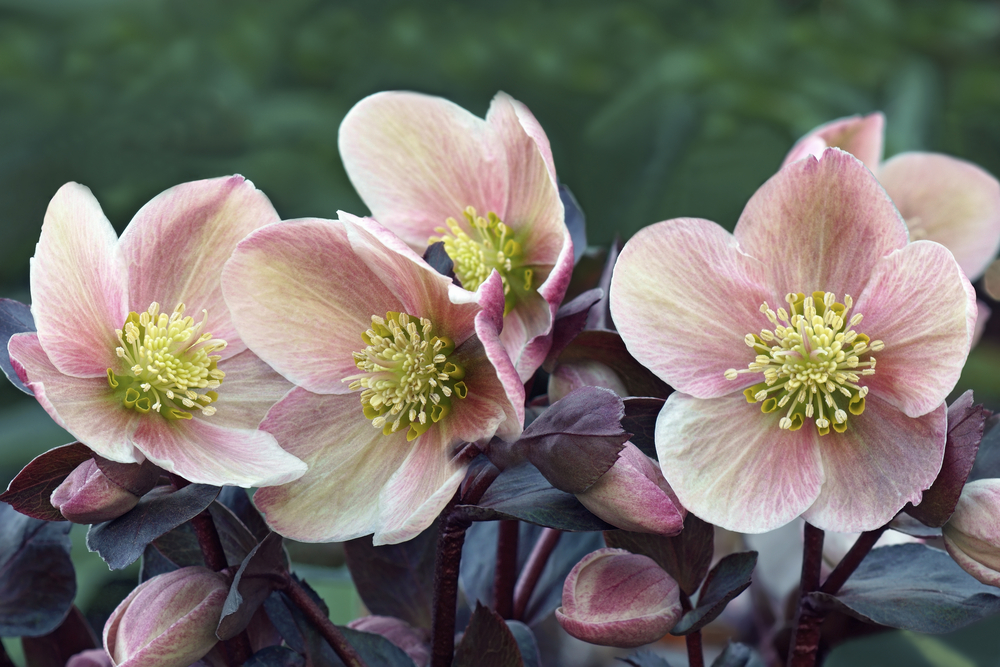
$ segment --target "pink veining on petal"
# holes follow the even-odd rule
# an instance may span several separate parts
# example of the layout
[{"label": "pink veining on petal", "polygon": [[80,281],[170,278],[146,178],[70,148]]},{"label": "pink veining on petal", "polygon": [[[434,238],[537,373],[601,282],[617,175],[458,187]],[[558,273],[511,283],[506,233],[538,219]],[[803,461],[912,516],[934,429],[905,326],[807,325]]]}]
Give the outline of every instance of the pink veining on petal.
[{"label": "pink veining on petal", "polygon": [[30,272],[32,313],[41,343],[53,365],[62,373],[82,378],[105,377],[107,368],[117,364],[115,349],[118,344],[115,331],[122,326],[128,313],[129,296],[124,258],[119,248],[116,234],[89,189],[76,183],[68,183],[59,189],[48,206]]},{"label": "pink veining on petal", "polygon": [[864,116],[854,116],[840,119],[821,125],[808,133],[796,143],[784,160],[782,167],[811,155],[819,157],[825,147],[836,147],[850,153],[862,161],[869,170],[876,172],[882,159],[883,151],[885,117],[880,111]]},{"label": "pink veining on petal", "polygon": [[292,389],[293,385],[251,351],[246,350],[239,354],[219,362],[218,366],[226,375],[216,403],[217,412],[210,417],[214,425],[242,429],[257,427],[273,405]]}]

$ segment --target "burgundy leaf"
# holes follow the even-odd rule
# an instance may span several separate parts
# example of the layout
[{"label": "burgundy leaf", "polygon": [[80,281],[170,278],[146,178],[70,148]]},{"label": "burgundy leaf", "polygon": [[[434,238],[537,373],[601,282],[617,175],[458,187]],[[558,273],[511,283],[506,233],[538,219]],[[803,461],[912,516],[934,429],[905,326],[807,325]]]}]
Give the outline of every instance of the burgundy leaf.
[{"label": "burgundy leaf", "polygon": [[50,497],[52,493],[76,467],[93,456],[92,451],[83,444],[76,442],[51,449],[32,460],[11,482],[7,490],[0,495],[0,501],[8,503],[18,511],[33,518],[49,521],[66,521],[60,511],[51,504]]},{"label": "burgundy leaf", "polygon": [[552,330],[552,342],[547,356],[543,364],[544,369],[550,373],[554,370],[557,359],[562,351],[583,331],[592,307],[602,299],[604,293],[599,287],[586,291],[558,308]]}]

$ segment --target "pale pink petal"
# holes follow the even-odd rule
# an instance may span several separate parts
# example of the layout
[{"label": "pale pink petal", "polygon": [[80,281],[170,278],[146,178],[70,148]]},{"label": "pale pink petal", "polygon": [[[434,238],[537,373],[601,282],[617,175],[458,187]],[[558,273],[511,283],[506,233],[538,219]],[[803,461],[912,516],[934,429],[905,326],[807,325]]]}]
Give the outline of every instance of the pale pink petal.
[{"label": "pale pink petal", "polygon": [[248,350],[218,363],[218,368],[227,374],[218,392],[219,396],[218,401],[212,404],[218,410],[210,419],[215,426],[249,429],[256,429],[272,406],[292,389],[293,385],[252,352]]},{"label": "pale pink petal", "polygon": [[121,328],[128,314],[128,290],[125,266],[116,234],[89,189],[76,183],[68,183],[59,189],[47,208],[35,254],[31,261],[30,280],[32,299],[31,310],[41,343],[53,365],[63,373],[83,378],[105,377],[108,367],[118,367],[116,329]]},{"label": "pale pink petal", "polygon": [[274,435],[285,448],[309,465],[307,472],[293,483],[258,490],[253,499],[273,530],[293,539],[309,542],[344,541],[372,533],[379,529],[379,492],[407,457],[411,447],[404,430],[386,437],[363,416],[359,395],[318,395],[296,387],[271,410],[261,427]]},{"label": "pale pink petal", "polygon": [[979,343],[985,330],[985,326],[991,315],[992,311],[988,305],[982,300],[977,300],[977,316],[971,343],[971,347],[975,347]]},{"label": "pale pink petal", "polygon": [[774,529],[792,520],[813,504],[819,495],[824,478],[816,429],[808,422],[799,431],[781,430],[777,424],[783,413],[762,414],[758,406],[747,402],[742,394],[710,399],[700,399],[675,391],[666,401],[656,421],[656,448],[662,472],[683,506],[703,520],[735,532],[758,533]]},{"label": "pale pink petal", "polygon": [[771,272],[769,282],[782,300],[787,293],[833,292],[840,300],[845,293],[857,298],[879,258],[907,244],[907,231],[904,222],[874,176],[854,156],[831,148],[818,160],[810,158],[790,164],[768,180],[750,199],[733,233],[744,251],[763,262]]},{"label": "pale pink petal", "polygon": [[8,350],[15,369],[22,380],[34,393],[39,403],[57,424],[95,452],[108,459],[125,463],[138,462],[130,437],[136,427],[137,413],[127,409],[113,396],[106,374],[98,378],[79,378],[63,374],[53,365],[42,348],[37,335],[32,332],[14,335],[8,343]]},{"label": "pale pink petal", "polygon": [[919,240],[884,258],[874,266],[869,283],[857,300],[853,312],[863,314],[863,319],[856,330],[884,343],[885,349],[872,355],[878,360],[874,375],[863,377],[861,384],[868,386],[872,395],[883,399],[912,417],[920,416],[938,407],[957,382],[968,353],[977,315],[975,294],[952,255],[940,244]]},{"label": "pale pink petal", "polygon": [[912,152],[900,154],[885,162],[876,173],[879,180],[905,220],[912,240],[926,239],[945,245],[955,256],[966,275],[973,281],[981,276],[1000,248],[1000,183],[990,174],[974,164],[941,154]]},{"label": "pale pink petal", "polygon": [[847,430],[842,434],[833,432],[820,438],[819,445],[825,479],[818,500],[802,514],[808,522],[821,529],[838,532],[856,532],[872,530],[886,524],[908,503],[919,504],[924,490],[930,487],[939,473],[943,459],[947,429],[945,404],[916,419],[908,417],[893,406],[874,395],[868,395],[863,415],[849,417]]},{"label": "pale pink petal", "polygon": [[518,372],[522,382],[526,382],[534,373],[544,360],[552,341],[548,336],[558,304],[554,306],[544,299],[541,294],[536,292],[528,295],[519,301],[504,319],[504,326],[500,336],[502,342]]},{"label": "pale pink petal", "polygon": [[473,205],[482,216],[491,210],[504,219],[508,193],[506,156],[491,127],[482,119],[445,99],[409,92],[381,92],[361,100],[346,114],[339,131],[340,154],[349,178],[375,218],[395,232],[414,248],[422,252],[429,237],[451,217],[461,220],[466,207]]},{"label": "pale pink petal", "polygon": [[493,100],[502,99],[507,100],[512,105],[525,132],[535,141],[553,181],[556,181],[554,162],[549,141],[541,125],[530,111],[527,106],[503,92],[499,92]]},{"label": "pale pink petal", "polygon": [[343,222],[315,219],[302,219],[268,226],[253,233],[239,245],[223,271],[223,284],[227,303],[243,340],[260,357],[293,383],[320,393],[346,393],[350,391],[342,379],[358,372],[351,353],[365,348],[361,335],[371,326],[371,316],[402,310],[400,301],[352,250]]},{"label": "pale pink petal", "polygon": [[227,341],[228,347],[221,353],[224,358],[241,353],[245,348],[231,320],[221,290],[221,270],[239,241],[252,231],[279,218],[266,196],[240,175],[180,184],[158,195],[138,211],[121,238],[121,246],[129,266],[130,305],[134,312],[146,310],[153,301],[159,303],[162,311],[170,313],[179,303],[185,303],[188,314],[200,321],[204,309],[208,315],[205,331]]},{"label": "pale pink petal", "polygon": [[[950,534],[946,525],[943,534],[943,542],[948,553],[966,572],[982,583],[989,585],[1000,587],[1000,571],[995,570],[975,560],[963,550],[962,546],[969,547],[968,543],[973,541],[966,538],[962,541],[966,543],[959,547],[954,538],[954,534]],[[991,546],[979,544],[975,546]]]},{"label": "pale pink petal", "polygon": [[452,461],[453,439],[444,420],[413,441],[409,454],[382,488],[379,494],[379,526],[373,537],[374,544],[393,544],[406,541],[418,535],[434,521],[454,495],[466,472],[467,465],[457,465]]},{"label": "pale pink petal", "polygon": [[149,459],[169,472],[173,472],[193,483],[250,487],[284,484],[300,477],[307,468],[302,461],[282,449],[272,435],[261,430],[229,428],[213,424],[210,417],[168,421],[151,413],[140,419],[133,438],[135,445]]},{"label": "pale pink petal", "polygon": [[819,157],[825,147],[836,147],[848,152],[861,160],[872,172],[876,171],[882,159],[883,149],[885,117],[880,111],[864,116],[855,116],[839,119],[815,128],[796,143],[783,162],[783,167],[793,162],[804,158],[809,155]]},{"label": "pale pink petal", "polygon": [[759,261],[743,253],[731,235],[716,224],[705,220],[682,218],[654,224],[639,231],[624,247],[615,267],[610,290],[610,306],[615,323],[630,353],[640,362],[677,390],[703,398],[718,397],[739,390],[761,380],[760,376],[744,374],[736,381],[725,380],[724,373],[728,368],[743,369],[754,360],[755,352],[744,343],[745,336],[767,326],[770,322],[758,311],[762,302],[767,301],[774,307],[780,296],[765,287],[765,269]]}]

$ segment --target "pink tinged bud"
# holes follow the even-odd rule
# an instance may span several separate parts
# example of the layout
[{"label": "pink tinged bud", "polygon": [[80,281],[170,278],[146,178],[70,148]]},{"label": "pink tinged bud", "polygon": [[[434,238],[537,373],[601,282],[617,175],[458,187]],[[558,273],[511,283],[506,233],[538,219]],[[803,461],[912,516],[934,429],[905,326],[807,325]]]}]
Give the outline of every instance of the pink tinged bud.
[{"label": "pink tinged bud", "polygon": [[381,635],[403,651],[413,660],[415,667],[427,667],[430,663],[431,656],[429,646],[430,638],[426,630],[417,629],[400,619],[393,617],[371,615],[349,622],[348,627],[355,630]]},{"label": "pink tinged bud", "polygon": [[114,667],[187,667],[207,654],[219,640],[214,636],[230,586],[225,576],[202,567],[186,567],[153,578],[139,585],[115,610],[104,628],[104,646],[112,658]]},{"label": "pink tinged bud", "polygon": [[657,463],[645,455],[631,442],[626,442],[615,464],[592,486],[577,497],[586,508],[605,521],[620,529],[638,532],[675,535],[682,530],[686,511],[681,505],[663,475]]},{"label": "pink tinged bud", "polygon": [[556,610],[557,621],[570,635],[590,643],[623,648],[638,647],[658,640],[675,625],[681,614],[678,583],[650,558],[620,549],[605,548],[588,554],[571,571],[564,583],[562,606]]},{"label": "pink tinged bud", "polygon": [[585,386],[603,387],[611,390],[620,396],[625,397],[629,395],[626,387],[621,377],[612,368],[598,361],[592,360],[580,360],[571,362],[558,364],[549,378],[548,391],[549,402],[554,403],[576,389]]},{"label": "pink tinged bud", "polygon": [[966,484],[953,514],[942,530],[945,545],[949,553],[961,567],[978,580],[987,585],[1000,586],[1000,479],[983,479]]},{"label": "pink tinged bud", "polygon": [[65,667],[113,667],[113,662],[105,649],[92,649],[83,651],[71,657]]},{"label": "pink tinged bud", "polygon": [[109,479],[99,468],[94,459],[89,459],[77,467],[52,493],[50,497],[51,504],[58,509],[66,519],[74,523],[89,524],[105,522],[119,517],[135,507],[139,501],[138,497]]}]

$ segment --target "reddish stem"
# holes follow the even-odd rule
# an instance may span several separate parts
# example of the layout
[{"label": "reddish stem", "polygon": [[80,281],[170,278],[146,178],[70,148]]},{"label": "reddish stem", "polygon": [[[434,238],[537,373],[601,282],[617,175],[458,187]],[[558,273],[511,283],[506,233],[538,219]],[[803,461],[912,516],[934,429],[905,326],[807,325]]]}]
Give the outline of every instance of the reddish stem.
[{"label": "reddish stem", "polygon": [[500,520],[498,528],[498,538],[494,585],[494,602],[496,612],[504,619],[512,619],[514,592],[517,575],[517,564],[519,529],[520,522],[516,520]]},{"label": "reddish stem", "polygon": [[432,623],[432,648],[431,667],[450,667],[453,661],[457,603],[459,569],[466,531],[472,522],[464,516],[451,512],[457,499],[452,501],[444,511],[437,545],[434,580],[434,605]]},{"label": "reddish stem", "polygon": [[824,531],[806,523],[805,527],[800,595],[788,657],[788,667],[814,667],[818,653],[822,615],[815,613],[811,607],[807,605],[807,595],[819,589]]},{"label": "reddish stem", "polygon": [[827,578],[819,590],[824,593],[835,595],[853,573],[889,526],[884,526],[875,530],[862,533],[848,552]]},{"label": "reddish stem", "polygon": [[689,667],[704,667],[704,660],[702,644],[702,638],[701,631],[699,630],[685,636]]},{"label": "reddish stem", "polygon": [[548,560],[560,538],[562,531],[545,527],[535,544],[515,587],[512,619],[523,620],[527,605]]},{"label": "reddish stem", "polygon": [[354,648],[320,608],[301,584],[292,578],[288,577],[285,591],[296,606],[301,610],[320,633],[344,664],[348,667],[368,667]]}]

